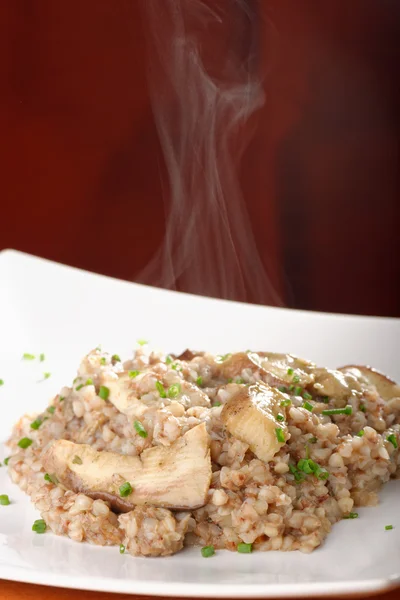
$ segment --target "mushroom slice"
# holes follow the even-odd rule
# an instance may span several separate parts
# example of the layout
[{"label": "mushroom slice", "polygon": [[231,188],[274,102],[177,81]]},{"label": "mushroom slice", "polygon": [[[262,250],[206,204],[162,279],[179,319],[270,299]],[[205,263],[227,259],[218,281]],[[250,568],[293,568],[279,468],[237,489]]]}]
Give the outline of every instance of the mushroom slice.
[{"label": "mushroom slice", "polygon": [[[140,457],[122,455],[112,452],[94,450],[91,446],[76,444],[66,440],[57,440],[45,451],[42,457],[44,467],[49,474],[55,475],[61,484],[75,492],[81,492],[95,499],[99,498],[109,502],[113,508],[121,512],[128,512],[138,505],[147,505],[175,509],[194,509],[203,506],[206,502],[211,479],[211,465],[208,434],[204,422],[190,430],[169,447],[154,446],[143,451]],[[120,486],[128,481],[133,489],[127,497],[121,497]]]},{"label": "mushroom slice", "polygon": [[276,419],[278,413],[282,411],[280,407],[280,402],[288,397],[275,389],[263,383],[258,383],[239,390],[237,394],[231,397],[224,406],[221,413],[221,418],[227,429],[232,435],[243,442],[248,444],[251,450],[257,457],[265,462],[270,461],[273,457],[286,442],[290,436],[285,422]]},{"label": "mushroom slice", "polygon": [[254,373],[259,372],[261,378],[266,381],[270,385],[274,385],[278,386],[286,383],[284,380],[265,368],[262,363],[260,356],[254,352],[239,352],[234,354],[233,354],[220,363],[220,373],[223,378],[228,379],[233,379],[236,377],[241,376],[241,374],[244,369],[248,369]]},{"label": "mushroom slice", "polygon": [[365,380],[366,383],[375,387],[378,393],[383,400],[387,401],[400,396],[400,385],[379,371],[368,366],[364,366],[346,365],[338,370],[345,373],[349,373],[354,376],[360,381]]}]

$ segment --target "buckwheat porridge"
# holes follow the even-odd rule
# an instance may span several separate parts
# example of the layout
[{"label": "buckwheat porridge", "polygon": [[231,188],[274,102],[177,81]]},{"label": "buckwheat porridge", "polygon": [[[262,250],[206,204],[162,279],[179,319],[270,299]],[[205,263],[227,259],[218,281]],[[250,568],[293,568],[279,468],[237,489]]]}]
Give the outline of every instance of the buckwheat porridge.
[{"label": "buckwheat porridge", "polygon": [[179,356],[166,356],[140,347],[127,362],[96,349],[84,357],[72,386],[64,387],[42,414],[21,417],[8,443],[11,453],[8,462],[10,476],[29,496],[42,517],[33,527],[38,533],[48,530],[76,541],[104,545],[118,545],[121,552],[145,556],[164,556],[180,551],[184,545],[200,545],[205,558],[220,549],[244,552],[273,550],[310,552],[321,544],[337,520],[357,517],[356,507],[377,505],[380,486],[400,472],[400,386],[370,367],[348,366],[332,371],[291,355],[249,351],[221,356],[187,350]]}]

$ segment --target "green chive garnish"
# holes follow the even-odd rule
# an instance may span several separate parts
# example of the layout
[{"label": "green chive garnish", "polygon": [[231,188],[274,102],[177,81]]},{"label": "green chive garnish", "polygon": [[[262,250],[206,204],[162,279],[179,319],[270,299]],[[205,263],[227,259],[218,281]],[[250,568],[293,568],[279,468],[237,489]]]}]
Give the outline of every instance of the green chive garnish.
[{"label": "green chive garnish", "polygon": [[84,386],[84,384],[78,384],[80,385],[76,386],[75,390],[76,388],[76,392],[77,391],[81,390]]},{"label": "green chive garnish", "polygon": [[132,378],[132,379],[137,377],[140,373],[140,371],[136,370],[130,370],[128,373],[129,377]]},{"label": "green chive garnish", "polygon": [[237,551],[240,553],[251,553],[252,551],[252,544],[250,543],[239,543],[237,546]]},{"label": "green chive garnish", "polygon": [[48,473],[47,472],[44,476],[44,480],[45,480],[54,484],[55,485],[59,484],[58,483],[58,479],[53,475],[53,476]]},{"label": "green chive garnish", "polygon": [[233,378],[229,378],[227,381],[227,383],[232,383],[233,382]]},{"label": "green chive garnish", "polygon": [[216,553],[215,552],[214,546],[206,546],[201,549],[201,553],[204,558],[207,558],[212,556]]},{"label": "green chive garnish", "polygon": [[295,375],[292,380],[294,384],[295,383],[299,383],[300,379],[300,377],[296,375]]},{"label": "green chive garnish", "polygon": [[0,496],[0,505],[9,505],[10,503],[9,496],[5,494],[1,495]]},{"label": "green chive garnish", "polygon": [[59,402],[61,402],[65,400],[65,397],[60,395],[59,398]]},{"label": "green chive garnish", "polygon": [[121,360],[118,354],[114,354],[113,356],[112,354],[111,360],[115,362],[121,362]]},{"label": "green chive garnish", "polygon": [[47,409],[48,412],[52,414],[54,414],[55,410],[55,406],[49,406]]},{"label": "green chive garnish", "polygon": [[313,444],[317,442],[318,441],[317,437],[314,436],[312,437],[307,441],[312,444]]},{"label": "green chive garnish", "polygon": [[167,396],[171,399],[176,398],[181,392],[181,386],[179,383],[171,385],[168,389]]},{"label": "green chive garnish", "polygon": [[366,408],[364,404],[360,404],[359,409],[361,411],[365,413],[366,412]]},{"label": "green chive garnish", "polygon": [[170,365],[173,361],[173,357],[172,359],[171,355],[167,355],[166,358],[166,360],[165,361],[167,365]]},{"label": "green chive garnish", "polygon": [[315,476],[320,480],[325,480],[329,478],[329,473],[325,468],[319,467],[317,471],[315,472]]},{"label": "green chive garnish", "polygon": [[313,405],[309,402],[307,401],[303,403],[302,407],[311,412],[313,411]]},{"label": "green chive garnish", "polygon": [[148,437],[148,433],[141,423],[140,421],[135,420],[134,423],[134,427],[139,436],[143,438],[147,438]]},{"label": "green chive garnish", "polygon": [[213,407],[217,407],[221,406],[221,402],[218,401],[214,403],[213,406]]},{"label": "green chive garnish", "polygon": [[99,393],[99,397],[104,400],[107,400],[109,396],[110,391],[108,387],[104,386],[100,386]]},{"label": "green chive garnish", "polygon": [[276,417],[277,421],[281,421],[280,422],[284,421],[284,419],[285,419],[283,415],[279,413]]},{"label": "green chive garnish", "polygon": [[287,370],[287,374],[291,376],[291,374],[292,376],[294,372],[293,368],[289,367]]},{"label": "green chive garnish", "polygon": [[385,528],[385,530],[392,530],[394,528],[393,525],[386,525]]},{"label": "green chive garnish", "polygon": [[34,360],[36,358],[35,355],[28,353],[24,353],[22,357],[23,360]]},{"label": "green chive garnish", "polygon": [[72,461],[73,465],[74,464],[82,465],[83,463],[82,464],[82,459],[77,455],[75,455]]},{"label": "green chive garnish", "polygon": [[364,436],[364,432],[365,434],[364,430],[360,430],[357,434],[358,437],[360,437]]},{"label": "green chive garnish", "polygon": [[235,381],[236,384],[243,384],[245,383],[243,378],[237,378]]},{"label": "green chive garnish", "polygon": [[138,339],[140,340],[137,340],[137,344],[141,346],[143,346],[149,343],[148,342],[148,341],[142,339]]},{"label": "green chive garnish", "polygon": [[45,359],[45,354],[43,353],[41,353],[39,357],[40,362],[43,362]]},{"label": "green chive garnish", "polygon": [[41,534],[45,532],[47,527],[45,521],[42,519],[38,519],[40,520],[35,520],[34,524],[32,526],[32,531],[34,531],[39,534]]},{"label": "green chive garnish", "polygon": [[120,554],[124,554],[125,553],[125,549],[126,549],[124,545],[122,544],[120,544],[119,548],[119,552]]},{"label": "green chive garnish", "polygon": [[298,386],[294,388],[294,395],[299,396],[301,396],[302,392],[302,388],[299,386]]},{"label": "green chive garnish", "polygon": [[25,437],[21,439],[20,439],[18,443],[18,446],[23,449],[25,449],[29,447],[33,442],[30,438]]},{"label": "green chive garnish", "polygon": [[84,386],[93,385],[93,380],[90,378],[86,380],[85,384],[86,385]]},{"label": "green chive garnish", "polygon": [[49,378],[50,378],[51,374],[50,372],[45,372],[43,375],[43,376],[45,380]]},{"label": "green chive garnish", "polygon": [[40,425],[42,424],[42,420],[40,418],[36,418],[30,425],[31,428],[35,430],[39,429]]},{"label": "green chive garnish", "polygon": [[311,459],[300,459],[297,464],[297,469],[307,474],[309,474],[316,473],[319,469],[319,465],[316,463]]},{"label": "green chive garnish", "polygon": [[156,380],[155,386],[158,392],[159,392],[160,398],[166,398],[167,396],[166,392],[162,383],[163,382],[157,381]]},{"label": "green chive garnish", "polygon": [[224,355],[219,355],[217,356],[217,360],[218,362],[222,362],[226,360],[228,358],[232,356],[232,354],[230,353],[228,353]]},{"label": "green chive garnish", "polygon": [[197,386],[200,386],[198,387],[202,386],[203,382],[203,379],[200,375],[198,378],[197,376],[196,382]]},{"label": "green chive garnish", "polygon": [[396,434],[389,434],[386,439],[393,445],[396,450],[398,447],[397,439],[395,435]]},{"label": "green chive garnish", "polygon": [[287,407],[291,405],[291,400],[289,399],[285,399],[280,402],[280,406],[283,407]]},{"label": "green chive garnish", "polygon": [[3,386],[4,384],[4,380],[2,379],[0,379],[0,386]]},{"label": "green chive garnish", "polygon": [[276,428],[275,431],[276,437],[279,443],[285,443],[285,438],[283,430],[280,428]]},{"label": "green chive garnish", "polygon": [[278,390],[284,393],[288,392],[287,391],[287,387],[285,386],[280,386],[279,385]]},{"label": "green chive garnish", "polygon": [[306,400],[312,400],[312,395],[305,391],[303,394],[303,398]]},{"label": "green chive garnish", "polygon": [[100,363],[101,365],[105,365],[106,363],[106,357],[101,357],[100,359]]},{"label": "green chive garnish", "polygon": [[357,512],[349,512],[348,514],[344,515],[343,516],[344,519],[354,519],[359,517],[357,516],[359,516]]},{"label": "green chive garnish", "polygon": [[327,396],[323,396],[325,397],[321,397],[321,402],[325,403],[325,404],[329,403],[329,397]]},{"label": "green chive garnish", "polygon": [[129,496],[132,492],[133,490],[131,485],[129,482],[125,482],[125,483],[121,485],[119,489],[120,495],[121,497],[125,497]]},{"label": "green chive garnish", "polygon": [[339,408],[327,409],[322,411],[322,414],[327,416],[334,415],[351,415],[352,413],[352,408],[349,404],[344,408]]},{"label": "green chive garnish", "polygon": [[7,466],[9,462],[10,458],[11,457],[6,457],[3,462],[5,463],[3,464]]}]

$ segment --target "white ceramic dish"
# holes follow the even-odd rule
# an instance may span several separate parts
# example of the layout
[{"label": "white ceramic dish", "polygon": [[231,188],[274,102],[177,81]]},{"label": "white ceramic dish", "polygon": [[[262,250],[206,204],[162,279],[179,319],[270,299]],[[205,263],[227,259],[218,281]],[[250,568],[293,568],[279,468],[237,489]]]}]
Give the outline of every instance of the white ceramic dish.
[{"label": "white ceramic dish", "polygon": [[[13,424],[23,413],[42,409],[65,383],[72,380],[81,357],[100,342],[107,349],[128,357],[138,338],[149,339],[153,346],[175,351],[191,348],[222,352],[250,348],[292,352],[332,367],[350,363],[369,364],[400,380],[400,320],[323,314],[233,303],[175,293],[119,281],[77,270],[13,251],[0,252],[0,377],[5,383],[0,389],[0,439],[5,441]],[[309,556],[299,553],[257,553],[246,555],[221,552],[211,559],[202,558],[198,549],[187,550],[170,558],[148,559],[120,555],[117,548],[93,547],[49,534],[37,535],[31,531],[31,525],[38,516],[27,497],[10,481],[3,467],[0,471],[0,493],[7,493],[12,501],[11,506],[0,506],[0,578],[81,589],[153,595],[198,597],[289,597],[378,592],[400,582],[400,481],[389,483],[383,490],[380,507],[359,510],[360,519],[338,522],[322,547]],[[23,352],[46,353],[46,363],[21,361]],[[43,371],[51,371],[51,378],[42,382]],[[395,525],[393,530],[385,531],[386,524]]]}]

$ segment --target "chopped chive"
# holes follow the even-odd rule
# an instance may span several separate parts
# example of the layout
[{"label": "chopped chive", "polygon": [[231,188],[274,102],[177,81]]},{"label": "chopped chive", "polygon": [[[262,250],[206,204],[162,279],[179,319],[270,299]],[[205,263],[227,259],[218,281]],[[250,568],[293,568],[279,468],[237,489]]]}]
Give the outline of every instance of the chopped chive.
[{"label": "chopped chive", "polygon": [[181,392],[181,385],[178,383],[171,385],[168,389],[167,396],[172,399],[177,397]]},{"label": "chopped chive", "polygon": [[140,373],[140,371],[136,370],[130,370],[128,373],[129,377],[132,378],[132,379],[137,377]]},{"label": "chopped chive", "polygon": [[84,386],[93,385],[93,380],[90,378],[86,380],[85,384],[86,385]]},{"label": "chopped chive", "polygon": [[173,359],[171,355],[167,355],[165,361],[167,365],[170,365],[173,361]]},{"label": "chopped chive", "polygon": [[275,431],[276,437],[279,443],[285,443],[285,436],[283,430],[280,428],[276,428]]},{"label": "chopped chive", "polygon": [[1,494],[3,495],[0,495],[0,505],[9,505],[10,503],[9,496],[5,494]]},{"label": "chopped chive", "polygon": [[296,387],[292,384],[291,384],[288,389],[289,391],[293,391],[295,388]]},{"label": "chopped chive", "polygon": [[61,402],[65,400],[65,397],[60,395],[59,398],[59,402]]},{"label": "chopped chive", "polygon": [[174,370],[179,371],[177,372],[182,371],[182,367],[176,363],[175,363],[171,365],[171,368]]},{"label": "chopped chive", "polygon": [[119,492],[121,497],[125,497],[129,496],[132,492],[133,490],[131,484],[128,482],[126,482],[119,487]]},{"label": "chopped chive", "polygon": [[385,528],[385,530],[392,530],[394,528],[393,525],[386,525]]},{"label": "chopped chive", "polygon": [[282,414],[278,413],[276,417],[277,421],[280,421],[281,422],[285,420],[285,418]]},{"label": "chopped chive", "polygon": [[279,385],[278,390],[284,393],[288,392],[287,391],[287,387],[285,386],[280,386]]},{"label": "chopped chive", "polygon": [[44,479],[49,482],[55,484],[53,485],[57,485],[59,482],[57,478],[53,474],[53,476],[48,473],[47,472],[44,476]]},{"label": "chopped chive", "polygon": [[244,379],[239,377],[239,379],[238,377],[235,381],[236,384],[242,384],[246,383],[244,381]]},{"label": "chopped chive", "polygon": [[299,386],[298,386],[294,388],[294,395],[299,396],[301,396],[302,392],[302,388]]},{"label": "chopped chive", "polygon": [[100,359],[100,363],[101,365],[105,365],[106,363],[106,357],[101,357]]},{"label": "chopped chive", "polygon": [[344,515],[343,516],[344,519],[354,519],[359,517],[357,516],[359,516],[357,512],[349,512],[348,514]]},{"label": "chopped chive", "polygon": [[212,556],[216,553],[215,552],[214,546],[210,545],[211,546],[206,546],[201,549],[201,553],[204,558],[207,558]]},{"label": "chopped chive", "polygon": [[317,473],[320,468],[318,464],[313,461],[314,460],[307,458],[309,459],[300,459],[297,464],[297,468],[307,474]]},{"label": "chopped chive", "polygon": [[312,400],[312,395],[310,394],[306,391],[304,391],[303,396],[304,399],[307,400]]},{"label": "chopped chive", "polygon": [[120,554],[124,554],[125,553],[125,549],[126,549],[124,545],[121,543],[119,547],[119,552]]},{"label": "chopped chive", "polygon": [[393,445],[396,450],[398,447],[397,439],[396,438],[395,434],[389,434],[386,439]]},{"label": "chopped chive", "polygon": [[313,411],[313,405],[309,402],[307,401],[303,403],[302,407],[311,412]]},{"label": "chopped chive", "polygon": [[344,408],[339,408],[327,409],[322,411],[322,414],[327,416],[334,415],[351,415],[352,413],[352,408],[349,404]]},{"label": "chopped chive", "polygon": [[232,383],[233,382],[233,378],[229,378],[227,381],[227,383]]},{"label": "chopped chive", "polygon": [[218,401],[214,403],[213,406],[213,407],[217,407],[221,406],[221,402]]},{"label": "chopped chive", "polygon": [[101,399],[106,400],[108,399],[110,391],[108,387],[104,386],[100,386],[99,393],[100,394],[98,394]]},{"label": "chopped chive", "polygon": [[82,464],[82,459],[77,455],[75,455],[72,461],[73,465],[74,464],[82,465],[83,463]]},{"label": "chopped chive", "polygon": [[36,418],[30,425],[31,428],[35,430],[39,429],[40,425],[42,424],[42,420],[40,418]]},{"label": "chopped chive", "polygon": [[3,462],[5,463],[3,464],[7,466],[9,462],[10,458],[11,457],[6,457]]},{"label": "chopped chive", "polygon": [[82,384],[80,384],[75,388],[77,392],[78,391],[81,390],[84,386],[83,382]]},{"label": "chopped chive", "polygon": [[329,398],[328,396],[325,396],[321,397],[321,402],[325,403],[325,404],[329,403]]},{"label": "chopped chive", "polygon": [[49,378],[50,378],[51,374],[50,372],[45,372],[43,375],[43,376],[45,380]]},{"label": "chopped chive", "polygon": [[159,392],[160,398],[166,398],[167,396],[166,392],[163,385],[161,381],[156,381],[155,386],[158,392]]},{"label": "chopped chive", "polygon": [[3,386],[4,384],[4,380],[2,379],[0,379],[0,386]]},{"label": "chopped chive", "polygon": [[32,531],[35,531],[36,533],[41,534],[45,532],[47,527],[45,521],[42,519],[37,519],[39,520],[35,520],[34,524],[32,526]]},{"label": "chopped chive", "polygon": [[55,410],[55,406],[49,406],[47,409],[47,410],[50,414],[54,414]]},{"label": "chopped chive", "polygon": [[315,472],[315,476],[320,480],[325,480],[329,478],[329,473],[325,468],[319,467],[317,471]]},{"label": "chopped chive", "polygon": [[197,386],[200,386],[198,387],[202,386],[203,382],[203,379],[200,375],[198,378],[197,376],[196,382]]},{"label": "chopped chive", "polygon": [[366,412],[366,408],[364,404],[360,404],[359,407],[360,411],[364,412],[364,413]]},{"label": "chopped chive", "polygon": [[230,353],[228,353],[224,355],[219,355],[217,356],[217,360],[218,362],[222,362],[226,360],[228,358],[232,356],[232,354]]},{"label": "chopped chive", "polygon": [[293,368],[289,367],[287,370],[287,374],[289,375],[293,375],[294,373],[294,372]]},{"label": "chopped chive", "polygon": [[100,344],[94,349],[99,352],[101,351],[101,345]]},{"label": "chopped chive", "polygon": [[361,430],[357,433],[357,436],[360,437],[364,436],[365,431],[363,429]]},{"label": "chopped chive", "polygon": [[18,443],[18,446],[23,449],[25,449],[29,447],[33,442],[30,438],[25,437],[21,439],[20,439]]},{"label": "chopped chive", "polygon": [[296,483],[301,483],[303,480],[304,482],[305,477],[304,473],[299,471],[294,465],[290,464],[289,465],[289,469],[290,471],[294,476]]},{"label": "chopped chive", "polygon": [[300,379],[300,377],[296,375],[295,375],[292,380],[294,384],[295,383],[299,383]]},{"label": "chopped chive", "polygon": [[291,405],[291,401],[290,399],[286,399],[282,401],[281,400],[280,405],[282,407],[287,407]]},{"label": "chopped chive", "polygon": [[22,357],[23,360],[34,360],[36,358],[35,355],[28,353],[24,353]]},{"label": "chopped chive", "polygon": [[143,438],[147,438],[148,437],[148,433],[140,421],[136,420],[134,422],[134,427],[139,436]]},{"label": "chopped chive", "polygon": [[73,383],[74,384],[79,380],[79,376],[78,376],[74,378]]},{"label": "chopped chive", "polygon": [[310,451],[308,443],[306,443],[305,449],[306,459],[310,459]]},{"label": "chopped chive", "polygon": [[142,339],[138,339],[140,340],[137,340],[137,344],[141,346],[143,346],[149,343],[148,342],[148,341]]},{"label": "chopped chive", "polygon": [[112,354],[111,360],[115,362],[121,362],[121,360],[118,354],[114,354],[113,356]]},{"label": "chopped chive", "polygon": [[43,362],[45,359],[45,354],[43,353],[41,353],[39,357],[40,362]]},{"label": "chopped chive", "polygon": [[318,440],[317,437],[314,436],[312,437],[307,441],[312,444],[317,443]]},{"label": "chopped chive", "polygon": [[252,544],[250,543],[239,543],[237,546],[237,551],[240,553],[251,553],[252,551]]}]

